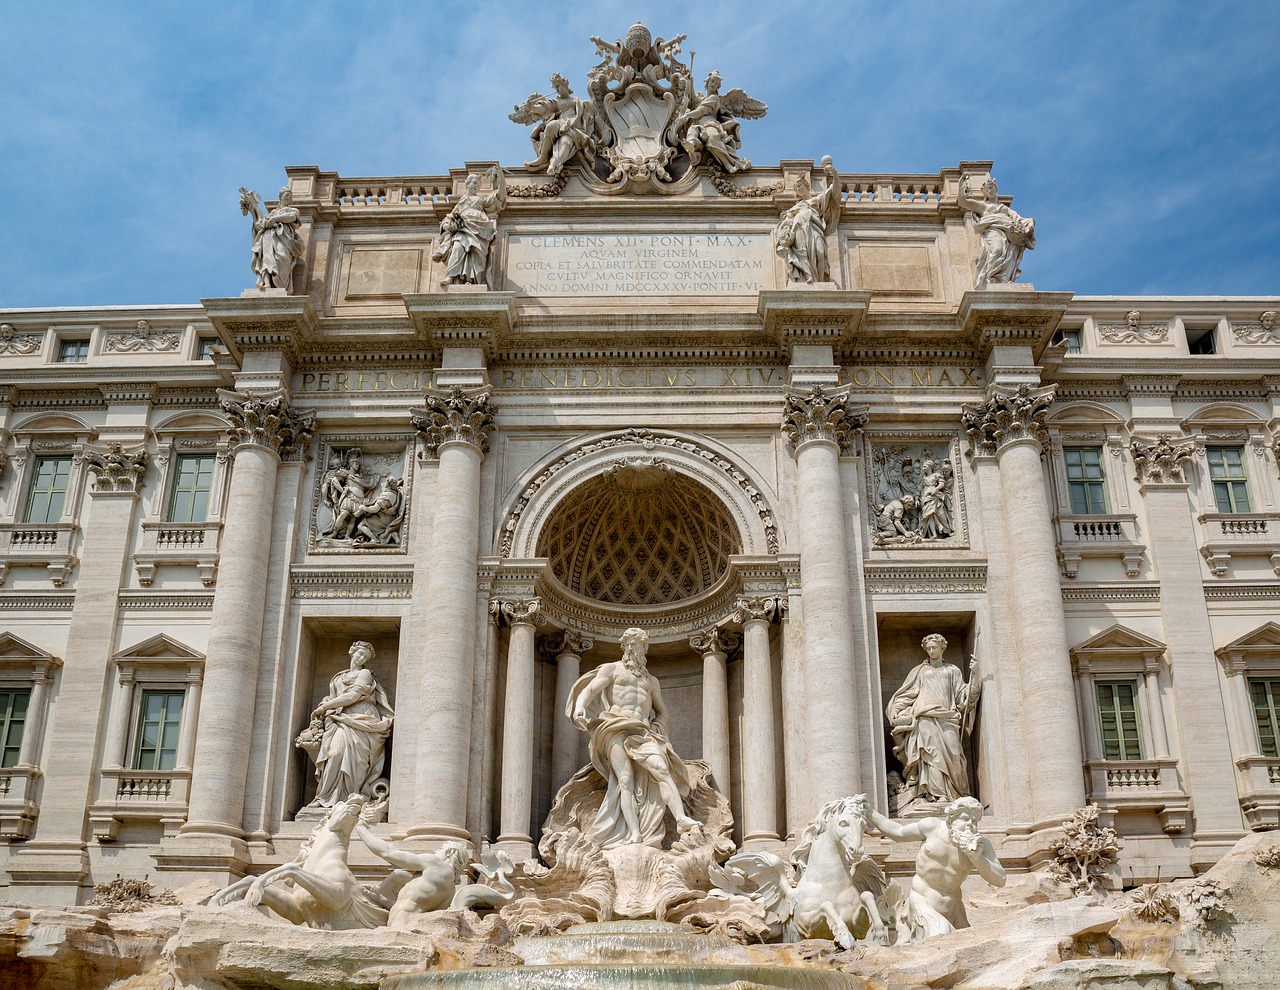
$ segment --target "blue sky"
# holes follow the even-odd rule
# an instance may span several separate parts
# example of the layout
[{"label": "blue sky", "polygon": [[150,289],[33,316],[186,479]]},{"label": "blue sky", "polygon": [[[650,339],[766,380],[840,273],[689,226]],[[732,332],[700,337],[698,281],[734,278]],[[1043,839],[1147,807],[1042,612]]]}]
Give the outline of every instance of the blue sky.
[{"label": "blue sky", "polygon": [[273,198],[288,165],[314,165],[349,176],[440,174],[471,159],[517,165],[530,155],[526,130],[505,119],[511,108],[558,70],[581,92],[595,51],[587,36],[620,37],[639,14],[657,37],[686,32],[699,77],[712,68],[771,107],[766,119],[744,124],[744,153],[759,164],[831,154],[843,172],[933,172],[964,160],[992,159],[1002,192],[1014,194],[1016,210],[1037,219],[1038,248],[1023,261],[1024,277],[1039,287],[1088,294],[1280,295],[1280,2],[955,2],[668,3],[336,3],[8,2],[0,48],[0,172],[4,177],[4,237],[0,239],[0,307],[185,303],[250,287],[248,222],[236,208],[241,184]]}]

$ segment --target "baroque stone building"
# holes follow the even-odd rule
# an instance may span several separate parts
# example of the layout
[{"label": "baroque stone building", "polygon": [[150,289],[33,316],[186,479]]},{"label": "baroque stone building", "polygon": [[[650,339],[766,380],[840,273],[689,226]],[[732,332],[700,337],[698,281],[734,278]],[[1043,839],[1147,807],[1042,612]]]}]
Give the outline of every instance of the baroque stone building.
[{"label": "baroque stone building", "polygon": [[[930,175],[859,175],[799,160],[761,167],[738,156],[737,117],[764,115],[739,89],[720,97],[718,80],[682,98],[692,113],[631,132],[606,98],[525,103],[539,158],[522,169],[472,161],[446,175],[358,179],[298,166],[269,212],[249,193],[258,288],[186,306],[0,311],[0,837],[5,900],[73,904],[114,875],[222,882],[293,859],[329,789],[364,788],[384,819],[377,832],[430,846],[458,838],[530,856],[557,792],[588,759],[585,737],[564,713],[574,681],[618,652],[626,628],[645,628],[675,750],[706,761],[733,811],[737,844],[769,849],[791,841],[826,800],[865,791],[880,811],[910,813],[885,707],[920,659],[922,636],[943,633],[947,657],[981,688],[962,737],[969,792],[986,806],[983,829],[1013,871],[1042,862],[1062,820],[1087,801],[1126,839],[1120,870],[1125,884],[1202,872],[1248,831],[1280,826],[1280,473],[1277,468],[1280,409],[1280,298],[1115,298],[1041,290],[1014,280],[1032,230],[990,183],[991,162],[963,162]],[[323,707],[363,677],[340,678],[353,640],[370,644],[359,764],[329,736]],[[893,871],[909,870],[910,856],[867,840]],[[331,781],[312,767],[329,751],[347,762]],[[372,876],[380,861],[355,845],[352,857]],[[678,85],[680,64],[662,51],[658,63]]]}]

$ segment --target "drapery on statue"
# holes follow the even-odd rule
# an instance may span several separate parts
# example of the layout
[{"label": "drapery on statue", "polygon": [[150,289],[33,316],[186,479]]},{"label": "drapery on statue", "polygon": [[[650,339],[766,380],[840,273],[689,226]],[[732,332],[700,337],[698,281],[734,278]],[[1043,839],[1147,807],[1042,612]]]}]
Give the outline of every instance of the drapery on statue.
[{"label": "drapery on statue", "polygon": [[593,766],[607,782],[606,796],[586,836],[603,848],[635,843],[659,846],[665,833],[663,818],[669,809],[682,833],[698,824],[686,813],[682,798],[690,790],[686,768],[669,743],[661,722],[666,715],[658,680],[646,670],[647,636],[643,629],[631,628],[622,634],[623,660],[607,663],[578,679],[570,692],[565,715],[590,734],[589,753]]},{"label": "drapery on statue", "polygon": [[240,187],[240,206],[242,215],[253,215],[251,268],[257,277],[257,288],[261,290],[272,288],[282,289],[289,295],[293,290],[293,269],[295,262],[303,257],[303,249],[298,230],[302,221],[299,211],[291,205],[292,194],[288,186],[279,191],[277,206],[268,213],[264,212],[256,192]]},{"label": "drapery on statue", "polygon": [[931,802],[951,801],[968,793],[968,776],[963,742],[972,726],[972,715],[980,692],[975,659],[971,659],[970,681],[965,681],[958,667],[941,659],[948,643],[944,637],[935,633],[925,636],[921,643],[927,658],[913,669],[889,701],[887,712],[894,744],[894,755],[902,762],[905,786],[898,796],[899,811],[916,798]]},{"label": "drapery on statue", "polygon": [[834,225],[841,209],[842,184],[830,156],[824,156],[821,161],[827,184],[822,191],[814,193],[806,175],[801,175],[796,182],[798,202],[786,211],[775,229],[775,251],[786,261],[787,281],[809,283],[830,281],[830,270],[827,254],[826,235]]},{"label": "drapery on statue", "polygon": [[593,156],[599,127],[595,104],[574,97],[567,80],[557,72],[549,79],[556,92],[554,98],[538,93],[531,94],[508,118],[518,124],[535,124],[529,136],[538,155],[524,164],[526,168],[536,172],[544,169],[549,176],[555,176],[581,151]]},{"label": "drapery on statue", "polygon": [[906,901],[898,905],[895,923],[899,944],[969,927],[962,896],[962,884],[975,869],[985,881],[997,887],[1005,886],[1006,875],[990,841],[979,834],[976,827],[983,814],[981,803],[972,797],[960,797],[946,806],[943,818],[929,817],[905,823],[890,820],[871,808],[867,809],[867,818],[874,828],[895,841],[921,842],[916,861],[916,869]]},{"label": "drapery on statue", "polygon": [[497,215],[506,205],[506,186],[503,174],[497,166],[492,166],[487,173],[493,183],[493,193],[479,195],[480,176],[472,172],[465,181],[465,193],[441,223],[441,241],[432,256],[434,260],[446,262],[446,276],[441,284],[485,284],[485,273],[497,227]]},{"label": "drapery on statue", "polygon": [[351,447],[344,453],[336,451],[320,487],[320,500],[331,516],[328,526],[319,529],[318,536],[334,545],[358,548],[374,548],[399,544],[403,520],[404,500],[402,492],[403,479],[387,475],[382,477],[366,468],[361,447]]},{"label": "drapery on statue", "polygon": [[385,744],[392,727],[394,712],[384,690],[366,666],[375,656],[373,647],[366,641],[357,641],[350,647],[351,666],[332,677],[326,695],[312,714],[310,725],[297,737],[296,744],[307,751],[316,764],[316,795],[305,810],[333,807],[355,794],[370,798],[383,772]]},{"label": "drapery on statue", "polygon": [[997,186],[993,179],[986,179],[981,188],[981,197],[975,199],[967,179],[961,182],[957,200],[959,206],[975,215],[975,225],[981,237],[981,251],[976,262],[976,288],[983,289],[990,283],[1014,283],[1020,274],[1020,265],[1024,250],[1035,248],[1035,221],[1031,218],[1023,218],[1009,207],[999,201]]},{"label": "drapery on statue", "polygon": [[728,173],[744,171],[751,167],[751,161],[738,155],[741,145],[738,121],[734,118],[757,119],[767,114],[767,106],[736,88],[723,95],[719,94],[723,77],[716,71],[712,71],[705,80],[706,92],[691,97],[689,108],[675,120],[672,128],[694,165],[700,164],[704,153],[710,156]]}]

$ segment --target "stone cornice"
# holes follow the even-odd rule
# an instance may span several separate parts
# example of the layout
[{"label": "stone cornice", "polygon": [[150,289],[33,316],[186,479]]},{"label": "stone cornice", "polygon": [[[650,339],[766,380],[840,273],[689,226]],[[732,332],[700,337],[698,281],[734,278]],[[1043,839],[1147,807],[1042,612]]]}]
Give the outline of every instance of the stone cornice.
[{"label": "stone cornice", "polygon": [[423,441],[425,459],[436,459],[440,446],[448,442],[465,442],[475,447],[482,453],[488,450],[487,439],[494,426],[495,407],[490,401],[490,390],[486,388],[467,389],[459,385],[446,390],[429,389],[424,394],[424,406],[410,410],[412,427]]},{"label": "stone cornice", "polygon": [[236,358],[245,351],[279,351],[293,362],[315,335],[317,316],[308,296],[288,296],[256,292],[242,297],[201,299],[206,314],[222,340]]},{"label": "stone cornice", "polygon": [[758,299],[758,312],[766,335],[775,341],[783,354],[790,355],[794,344],[828,344],[837,350],[847,346],[862,323],[872,296],[871,292],[815,288],[791,288],[783,290],[761,290]]},{"label": "stone cornice", "polygon": [[965,333],[972,341],[980,359],[985,360],[995,346],[1028,346],[1037,358],[1066,312],[1073,294],[1067,292],[1039,292],[1015,285],[998,289],[967,290],[962,297],[957,315]]},{"label": "stone cornice", "polygon": [[450,291],[403,295],[404,305],[419,340],[439,348],[454,346],[482,348],[486,358],[491,354],[495,340],[509,335],[517,321],[514,292],[479,291],[456,287]]}]

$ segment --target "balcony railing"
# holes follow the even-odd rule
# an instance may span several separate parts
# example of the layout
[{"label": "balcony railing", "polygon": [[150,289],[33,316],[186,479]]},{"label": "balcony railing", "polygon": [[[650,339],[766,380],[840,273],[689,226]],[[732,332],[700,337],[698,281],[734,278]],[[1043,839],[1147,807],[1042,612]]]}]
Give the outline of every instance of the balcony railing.
[{"label": "balcony railing", "polygon": [[1202,514],[1198,517],[1201,527],[1201,552],[1215,577],[1226,577],[1232,556],[1268,556],[1273,569],[1280,575],[1280,513],[1238,513],[1228,514],[1211,512]]},{"label": "balcony railing", "polygon": [[38,782],[43,773],[36,767],[19,766],[0,770],[0,837],[24,839],[30,837],[38,812]]},{"label": "balcony railing", "polygon": [[1179,833],[1186,827],[1189,810],[1189,800],[1178,779],[1176,759],[1166,758],[1129,761],[1092,760],[1085,764],[1089,781],[1089,800],[1097,804],[1106,817],[1113,819],[1117,813],[1125,811],[1151,811],[1158,816],[1165,831],[1171,834]]},{"label": "balcony railing", "polygon": [[147,588],[153,583],[157,568],[164,565],[195,565],[206,588],[215,584],[222,525],[220,521],[188,523],[162,522],[143,522],[142,527],[142,539],[138,550],[134,555],[134,564],[141,584]]},{"label": "balcony railing", "polygon": [[45,565],[56,587],[64,587],[76,562],[74,549],[79,527],[72,523],[0,523],[0,584],[3,584],[11,567],[17,565]]},{"label": "balcony railing", "polygon": [[1236,764],[1240,778],[1241,806],[1247,822],[1254,830],[1280,828],[1280,757],[1252,755],[1237,759]]},{"label": "balcony railing", "polygon": [[94,801],[89,810],[89,818],[95,837],[100,841],[114,841],[123,822],[132,821],[160,822],[165,828],[166,835],[174,834],[187,817],[191,770],[147,771],[119,768],[105,768],[100,771]]},{"label": "balcony railing", "polygon": [[1081,560],[1085,558],[1120,558],[1128,577],[1138,577],[1146,547],[1137,539],[1136,516],[1132,514],[1093,515],[1062,515],[1055,518],[1060,566],[1065,577],[1074,578],[1078,573]]}]

